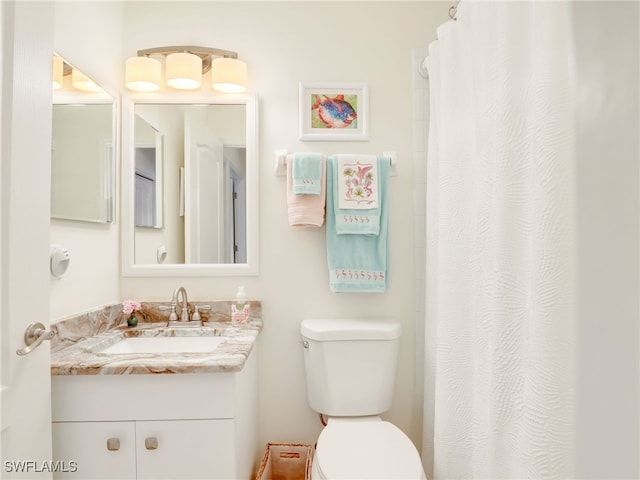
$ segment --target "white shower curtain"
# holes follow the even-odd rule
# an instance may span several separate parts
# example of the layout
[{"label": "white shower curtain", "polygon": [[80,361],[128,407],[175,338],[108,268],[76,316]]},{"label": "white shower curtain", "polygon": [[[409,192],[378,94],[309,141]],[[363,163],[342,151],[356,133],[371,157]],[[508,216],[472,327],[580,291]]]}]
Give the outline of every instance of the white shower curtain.
[{"label": "white shower curtain", "polygon": [[457,10],[457,21],[450,21],[438,28],[438,40],[429,46],[430,123],[427,172],[427,251],[425,417],[423,455],[427,476],[437,479],[460,478],[570,478],[573,474],[575,375],[575,261],[574,170],[571,18],[567,2],[477,2],[463,0]]}]

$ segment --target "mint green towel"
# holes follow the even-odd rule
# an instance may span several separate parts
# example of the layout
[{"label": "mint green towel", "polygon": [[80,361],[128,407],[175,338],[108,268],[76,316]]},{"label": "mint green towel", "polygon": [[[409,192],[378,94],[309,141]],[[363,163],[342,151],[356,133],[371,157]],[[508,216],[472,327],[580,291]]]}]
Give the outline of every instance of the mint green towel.
[{"label": "mint green towel", "polygon": [[321,191],[322,170],[323,166],[322,157],[322,153],[306,152],[294,153],[293,158],[292,172],[293,182],[293,193],[297,195],[320,195]]},{"label": "mint green towel", "polygon": [[336,228],[335,204],[336,200],[337,162],[336,156],[332,156],[327,159],[326,195],[327,203],[326,228],[327,254],[330,286],[330,290],[334,292],[384,292],[387,286],[388,274],[388,193],[389,159],[382,157],[378,157],[379,192],[379,206],[380,210],[379,231],[378,235],[362,234],[339,234]]}]

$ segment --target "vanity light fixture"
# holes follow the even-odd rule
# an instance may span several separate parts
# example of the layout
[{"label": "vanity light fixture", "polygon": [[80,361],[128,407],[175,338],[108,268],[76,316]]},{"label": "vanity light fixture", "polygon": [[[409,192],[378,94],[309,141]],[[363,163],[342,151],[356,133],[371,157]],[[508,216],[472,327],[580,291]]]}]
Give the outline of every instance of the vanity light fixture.
[{"label": "vanity light fixture", "polygon": [[184,90],[191,90],[199,88],[202,82],[202,59],[197,55],[185,52],[178,52],[167,55],[165,63],[165,70],[166,84],[173,88]]},{"label": "vanity light fixture", "polygon": [[247,67],[245,63],[236,59],[224,57],[213,60],[212,65],[212,88],[223,93],[241,93],[246,91]]},{"label": "vanity light fixture", "polygon": [[156,91],[161,88],[161,72],[163,59],[165,70],[165,83],[172,88],[182,90],[191,90],[200,88],[202,83],[202,76],[211,70],[212,88],[225,93],[241,93],[246,91],[247,75],[247,68],[245,63],[237,59],[237,52],[213,48],[192,46],[173,46],[147,49],[138,51],[137,56],[129,58],[126,63],[125,80],[126,87],[131,90],[139,92],[147,92]]},{"label": "vanity light fixture", "polygon": [[65,87],[65,82],[64,77],[71,76],[71,80],[70,85],[74,88],[85,92],[96,93],[102,93],[104,90],[83,73],[70,65],[63,60],[63,58],[56,54],[53,55],[52,90],[58,90],[68,88],[69,84]]},{"label": "vanity light fixture", "polygon": [[154,58],[148,57],[131,57],[126,62],[125,84],[128,89],[140,92],[154,92],[159,90],[161,86],[162,74],[162,65],[160,61]]},{"label": "vanity light fixture", "polygon": [[72,83],[73,87],[77,89],[82,91],[94,93],[103,92],[104,90],[100,87],[92,80],[80,71],[74,68],[72,71]]}]

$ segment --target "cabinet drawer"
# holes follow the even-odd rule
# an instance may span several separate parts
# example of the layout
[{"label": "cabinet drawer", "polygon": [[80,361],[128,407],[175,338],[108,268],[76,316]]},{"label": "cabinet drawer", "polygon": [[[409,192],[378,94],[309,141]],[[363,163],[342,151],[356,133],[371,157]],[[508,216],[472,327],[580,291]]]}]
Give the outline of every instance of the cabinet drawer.
[{"label": "cabinet drawer", "polygon": [[78,469],[70,468],[65,472],[61,471],[54,474],[54,479],[81,479],[85,480],[98,479],[102,480],[119,479],[136,479],[135,436],[135,424],[131,422],[88,422],[86,423],[53,423],[52,427],[53,445],[53,459],[69,467],[73,461]]},{"label": "cabinet drawer", "polygon": [[52,421],[111,421],[218,418],[233,418],[235,413],[235,397],[236,373],[210,373],[212,374],[150,375],[104,375],[52,376]]}]

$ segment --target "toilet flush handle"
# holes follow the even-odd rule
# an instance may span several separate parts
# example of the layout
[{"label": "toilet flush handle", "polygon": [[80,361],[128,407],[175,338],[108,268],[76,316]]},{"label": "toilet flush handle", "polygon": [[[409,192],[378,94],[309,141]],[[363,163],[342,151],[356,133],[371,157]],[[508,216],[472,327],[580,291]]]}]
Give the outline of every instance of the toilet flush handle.
[{"label": "toilet flush handle", "polygon": [[306,340],[302,340],[301,343],[302,344],[304,349],[308,349],[309,347],[309,342],[305,339]]}]

